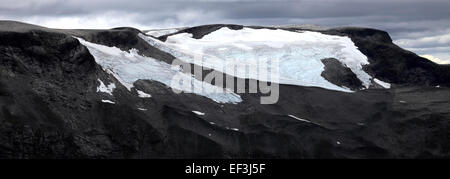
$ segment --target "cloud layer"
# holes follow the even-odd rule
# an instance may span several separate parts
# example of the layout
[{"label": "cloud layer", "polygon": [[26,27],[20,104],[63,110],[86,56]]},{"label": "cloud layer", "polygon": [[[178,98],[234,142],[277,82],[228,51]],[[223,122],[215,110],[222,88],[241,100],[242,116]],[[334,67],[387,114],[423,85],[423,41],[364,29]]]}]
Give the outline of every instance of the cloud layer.
[{"label": "cloud layer", "polygon": [[162,28],[217,23],[231,23],[249,25],[315,24],[327,26],[363,26],[376,28],[388,31],[398,45],[422,55],[428,54],[446,61],[450,60],[450,0],[398,0],[394,1],[389,0],[277,0],[144,0],[14,0],[0,0],[0,19],[18,20],[55,28],[109,28],[121,26],[131,26],[142,29]]}]

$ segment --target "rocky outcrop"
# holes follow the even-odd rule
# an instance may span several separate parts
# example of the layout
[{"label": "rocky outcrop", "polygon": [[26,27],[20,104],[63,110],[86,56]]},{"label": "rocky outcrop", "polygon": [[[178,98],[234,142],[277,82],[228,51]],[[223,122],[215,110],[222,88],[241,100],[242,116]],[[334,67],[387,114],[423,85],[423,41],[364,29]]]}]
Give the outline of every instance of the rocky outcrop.
[{"label": "rocky outcrop", "polygon": [[351,71],[351,69],[345,66],[337,60],[332,58],[326,58],[328,59],[323,59],[321,60],[322,62],[325,66],[324,70],[321,75],[323,77],[328,81],[339,86],[348,88],[352,90],[359,90],[363,88],[362,82],[358,79],[356,75]]},{"label": "rocky outcrop", "polygon": [[173,59],[176,59],[172,55],[162,51],[152,46],[147,43],[141,38],[138,35],[141,31],[137,29],[125,27],[120,28],[116,28],[108,30],[70,30],[63,32],[77,37],[80,37],[86,40],[91,42],[108,46],[113,47],[117,47],[124,51],[128,51],[132,49],[137,49],[139,54],[145,56],[154,58],[169,63],[171,63]]},{"label": "rocky outcrop", "polygon": [[240,25],[226,24],[213,24],[211,25],[206,25],[188,28],[181,30],[175,33],[169,34],[159,37],[160,40],[165,41],[167,37],[175,34],[184,33],[189,33],[193,35],[192,38],[199,39],[200,39],[204,36],[219,29],[223,27],[227,27],[234,30],[238,30],[243,28],[245,26]]},{"label": "rocky outcrop", "polygon": [[348,28],[342,28],[330,29],[322,33],[328,33],[328,34],[349,36],[362,53],[368,57],[370,64],[371,65],[365,66],[365,70],[374,77],[391,83],[414,86],[415,85],[434,86],[438,85],[445,86],[450,86],[450,75],[449,68],[435,63],[421,57],[420,57],[413,53],[405,50],[392,43],[392,40],[387,32],[373,29],[359,28]]}]

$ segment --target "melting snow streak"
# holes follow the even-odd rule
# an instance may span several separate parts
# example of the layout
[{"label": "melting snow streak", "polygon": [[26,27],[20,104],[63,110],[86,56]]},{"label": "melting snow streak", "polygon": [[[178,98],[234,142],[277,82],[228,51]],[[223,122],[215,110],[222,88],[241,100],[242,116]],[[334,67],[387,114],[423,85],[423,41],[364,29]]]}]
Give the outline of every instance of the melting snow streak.
[{"label": "melting snow streak", "polygon": [[115,102],[108,100],[102,100],[103,103],[106,103],[115,104]]},{"label": "melting snow streak", "polygon": [[201,116],[205,115],[205,113],[197,111],[191,111],[194,113],[198,115],[202,115]]},{"label": "melting snow streak", "polygon": [[391,86],[391,84],[386,82],[384,82],[376,78],[374,78],[374,81],[378,84],[387,89],[389,89]]}]

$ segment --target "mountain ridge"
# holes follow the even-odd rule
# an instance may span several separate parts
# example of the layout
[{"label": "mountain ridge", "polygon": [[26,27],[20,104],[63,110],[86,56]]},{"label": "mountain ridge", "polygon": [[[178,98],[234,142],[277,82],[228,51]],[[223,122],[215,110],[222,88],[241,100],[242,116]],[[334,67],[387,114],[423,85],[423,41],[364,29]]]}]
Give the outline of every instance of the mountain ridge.
[{"label": "mountain ridge", "polygon": [[[369,32],[358,35],[359,30],[335,30],[328,33],[349,33],[357,46],[367,55],[373,66],[368,68],[375,77],[393,84],[391,89],[374,88],[347,93],[322,88],[280,84],[280,99],[276,104],[261,105],[259,100],[260,94],[240,94],[243,101],[237,104],[218,103],[200,95],[185,93],[177,94],[161,82],[145,79],[135,81],[130,91],[112,74],[99,65],[91,51],[72,36],[77,36],[93,43],[117,47],[124,52],[137,48],[140,55],[152,57],[166,63],[171,62],[174,57],[140,40],[137,36],[141,31],[130,28],[123,28],[108,30],[71,30],[51,29],[3,20],[0,24],[0,144],[0,158],[441,158],[450,156],[449,136],[450,120],[450,91],[447,85],[445,66],[436,65],[388,43],[388,38]],[[106,85],[115,84],[116,88],[110,94],[99,91],[100,81]],[[139,97],[139,91],[150,94],[150,98]],[[107,99],[115,104],[101,102]],[[203,31],[198,34],[205,34],[209,30]],[[205,114],[200,115],[194,110]]]}]

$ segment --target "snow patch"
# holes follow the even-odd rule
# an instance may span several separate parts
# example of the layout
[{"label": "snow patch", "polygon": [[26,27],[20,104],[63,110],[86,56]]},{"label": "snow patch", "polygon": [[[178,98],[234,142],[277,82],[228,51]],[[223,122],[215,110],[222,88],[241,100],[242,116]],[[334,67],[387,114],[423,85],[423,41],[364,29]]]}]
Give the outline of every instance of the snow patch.
[{"label": "snow patch", "polygon": [[299,118],[293,115],[287,115],[290,117],[298,120],[301,121],[309,123],[313,123],[311,121],[304,119]]},{"label": "snow patch", "polygon": [[107,86],[105,86],[105,85],[99,78],[98,80],[100,84],[97,88],[97,92],[101,92],[106,93],[110,95],[112,95],[113,90],[117,87],[114,85],[116,84],[112,83]]},{"label": "snow patch", "polygon": [[382,86],[383,88],[387,89],[391,88],[391,84],[386,82],[384,82],[376,78],[374,78],[374,81],[378,84]]},{"label": "snow patch", "polygon": [[206,114],[205,113],[197,111],[191,111],[197,115],[198,115],[202,116]]},{"label": "snow patch", "polygon": [[102,100],[103,103],[106,103],[115,104],[115,102],[108,100]]},{"label": "snow patch", "polygon": [[[142,35],[139,35],[151,45],[171,54],[180,59],[186,62],[214,69],[214,70],[224,72],[230,75],[242,78],[249,79],[267,80],[256,72],[240,71],[237,70],[227,71],[227,68],[217,64],[226,64],[226,66],[255,66],[258,64],[267,64],[270,69],[276,69],[270,67],[274,59],[278,59],[280,63],[278,72],[274,72],[279,75],[279,81],[273,81],[282,84],[288,84],[304,86],[314,86],[334,90],[349,92],[351,91],[331,83],[321,76],[324,69],[324,64],[320,61],[325,58],[333,58],[337,59],[351,69],[363,83],[366,88],[370,86],[372,77],[362,70],[362,66],[369,64],[367,57],[361,53],[349,37],[330,35],[310,31],[294,32],[283,30],[257,29],[245,28],[238,30],[234,30],[224,27],[205,36],[201,39],[192,38],[192,34],[188,33],[182,33],[170,36],[167,38],[166,42],[162,42],[156,39]],[[200,56],[202,60],[194,60],[194,57]]]},{"label": "snow patch", "polygon": [[151,96],[151,95],[139,90],[137,90],[138,96],[141,98],[150,98]]},{"label": "snow patch", "polygon": [[127,90],[131,92],[131,90],[134,86],[133,84],[125,82],[126,81],[122,80],[120,76],[115,73],[110,69],[106,69],[106,72],[109,74],[114,76],[114,78],[116,78]]},{"label": "snow patch", "polygon": [[[85,41],[81,38],[77,38],[80,42],[82,44],[87,47],[89,51],[94,57],[96,62],[107,72],[111,74],[123,85],[129,90],[131,91],[134,82],[140,79],[154,80],[162,83],[174,89],[207,97],[219,103],[231,103],[235,104],[241,102],[242,100],[240,96],[234,93],[228,91],[224,91],[224,89],[202,81],[197,80],[190,75],[183,73],[181,69],[173,68],[172,65],[166,63],[152,58],[139,55],[135,49],[130,50],[129,52],[123,51],[116,47],[110,47]],[[173,80],[174,76],[182,78],[184,82],[190,82],[194,88],[181,85],[173,84]]]}]

